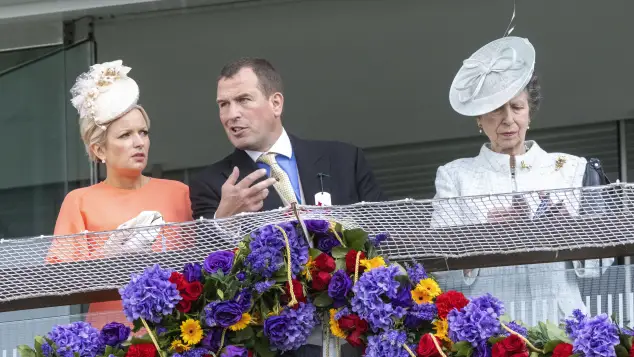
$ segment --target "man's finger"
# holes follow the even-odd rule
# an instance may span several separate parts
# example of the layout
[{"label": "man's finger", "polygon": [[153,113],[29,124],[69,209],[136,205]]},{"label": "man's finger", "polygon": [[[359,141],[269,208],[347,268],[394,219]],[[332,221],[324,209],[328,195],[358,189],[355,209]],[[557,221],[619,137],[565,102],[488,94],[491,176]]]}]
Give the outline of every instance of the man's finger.
[{"label": "man's finger", "polygon": [[266,189],[271,186],[277,182],[277,180],[273,178],[268,179],[260,182],[252,186],[248,189],[247,196],[251,196],[255,195],[260,194],[260,192]]},{"label": "man's finger", "polygon": [[237,180],[239,177],[239,171],[238,167],[234,167],[231,174],[230,175],[224,183],[232,186],[236,184]]},{"label": "man's finger", "polygon": [[262,177],[266,175],[266,170],[264,169],[260,169],[255,171],[248,175],[237,184],[236,186],[243,189],[249,188],[253,183]]}]

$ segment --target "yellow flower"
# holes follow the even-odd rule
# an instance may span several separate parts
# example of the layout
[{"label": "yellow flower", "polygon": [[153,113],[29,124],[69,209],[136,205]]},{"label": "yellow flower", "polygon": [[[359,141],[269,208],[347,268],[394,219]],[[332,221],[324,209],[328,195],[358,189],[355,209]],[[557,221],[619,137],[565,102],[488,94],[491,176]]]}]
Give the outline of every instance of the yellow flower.
[{"label": "yellow flower", "polygon": [[309,256],[309,260],[306,264],[304,269],[302,272],[303,276],[309,281],[313,280],[312,279],[311,273],[311,269],[313,269],[315,262],[313,258]]},{"label": "yellow flower", "polygon": [[376,257],[372,259],[362,259],[359,261],[359,265],[365,267],[366,272],[378,267],[385,267],[386,265],[384,259],[381,257]]},{"label": "yellow flower", "polygon": [[331,309],[329,310],[330,314],[330,328],[333,335],[340,338],[345,339],[347,338],[347,334],[342,330],[338,324],[337,320],[335,318],[336,312],[337,314],[337,309]]},{"label": "yellow flower", "polygon": [[446,342],[451,343],[451,341],[448,337],[448,323],[446,319],[438,319],[433,322],[434,329],[435,327],[436,332],[434,335],[439,339]]},{"label": "yellow flower", "polygon": [[203,331],[201,327],[199,322],[192,319],[188,319],[181,324],[181,336],[183,341],[189,345],[194,345],[198,343],[202,340],[203,335]]},{"label": "yellow flower", "polygon": [[174,340],[171,345],[171,349],[178,353],[182,353],[189,350],[190,348],[189,346],[185,344],[180,340]]},{"label": "yellow flower", "polygon": [[233,331],[237,331],[241,330],[245,328],[251,323],[252,319],[249,313],[243,313],[241,318],[238,322],[228,328]]},{"label": "yellow flower", "polygon": [[418,304],[427,303],[431,303],[434,298],[441,294],[441,290],[437,283],[431,278],[427,278],[420,281],[415,288],[411,293],[413,300]]}]

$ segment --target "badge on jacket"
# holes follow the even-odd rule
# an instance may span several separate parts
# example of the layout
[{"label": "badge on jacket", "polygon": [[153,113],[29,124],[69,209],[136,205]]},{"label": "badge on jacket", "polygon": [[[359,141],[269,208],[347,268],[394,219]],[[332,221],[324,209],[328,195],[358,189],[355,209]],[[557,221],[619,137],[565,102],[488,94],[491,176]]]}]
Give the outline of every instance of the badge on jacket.
[{"label": "badge on jacket", "polygon": [[316,193],[315,198],[315,205],[318,206],[330,206],[332,205],[331,196],[329,193],[324,191],[323,177],[329,177],[329,174],[319,173],[317,175],[320,181],[321,188],[321,192]]}]

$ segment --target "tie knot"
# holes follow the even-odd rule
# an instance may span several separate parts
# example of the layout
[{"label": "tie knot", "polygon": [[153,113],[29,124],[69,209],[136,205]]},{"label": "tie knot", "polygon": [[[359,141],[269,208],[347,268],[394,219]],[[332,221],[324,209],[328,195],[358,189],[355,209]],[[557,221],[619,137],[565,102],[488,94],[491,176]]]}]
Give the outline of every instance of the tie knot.
[{"label": "tie knot", "polygon": [[270,153],[265,153],[260,156],[257,161],[264,163],[270,166],[274,165],[272,164],[277,164],[276,159],[276,153],[274,153],[268,152]]}]

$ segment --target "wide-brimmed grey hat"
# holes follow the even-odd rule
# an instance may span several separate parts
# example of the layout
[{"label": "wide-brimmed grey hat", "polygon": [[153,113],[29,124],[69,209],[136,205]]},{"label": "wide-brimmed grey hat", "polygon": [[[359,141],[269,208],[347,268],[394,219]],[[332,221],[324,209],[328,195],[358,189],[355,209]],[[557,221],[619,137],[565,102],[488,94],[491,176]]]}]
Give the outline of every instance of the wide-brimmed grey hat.
[{"label": "wide-brimmed grey hat", "polygon": [[491,112],[505,104],[524,89],[531,79],[534,70],[535,60],[535,49],[527,39],[518,37],[503,37],[487,44],[474,53],[465,61],[453,80],[449,94],[450,104],[455,111],[466,116],[478,116]]}]

